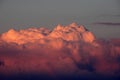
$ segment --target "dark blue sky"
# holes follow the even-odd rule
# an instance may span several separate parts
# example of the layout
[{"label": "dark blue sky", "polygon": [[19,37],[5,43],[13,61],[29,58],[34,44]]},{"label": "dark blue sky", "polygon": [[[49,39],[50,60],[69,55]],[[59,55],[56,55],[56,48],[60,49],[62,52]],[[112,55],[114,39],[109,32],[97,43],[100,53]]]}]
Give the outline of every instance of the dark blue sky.
[{"label": "dark blue sky", "polygon": [[[59,23],[64,25],[73,22],[77,22],[78,24],[82,24],[86,26],[89,29],[94,32],[97,36],[102,37],[120,37],[115,34],[120,34],[120,25],[115,25],[99,24],[95,24],[101,22],[113,23],[117,24],[120,23],[120,1],[118,0],[0,0],[0,33],[4,32],[11,28],[19,29],[28,28],[26,27],[36,26],[34,27],[44,26],[51,29],[52,28]],[[100,34],[101,30],[102,32],[103,30],[107,30],[106,31]],[[105,34],[107,35],[104,35]]]}]

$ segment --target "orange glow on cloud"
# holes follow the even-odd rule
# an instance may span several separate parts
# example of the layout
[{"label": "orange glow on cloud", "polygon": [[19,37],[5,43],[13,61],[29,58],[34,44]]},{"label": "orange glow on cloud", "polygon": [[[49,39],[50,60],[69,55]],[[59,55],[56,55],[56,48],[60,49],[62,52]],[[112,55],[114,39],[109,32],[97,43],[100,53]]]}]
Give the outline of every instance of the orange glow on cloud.
[{"label": "orange glow on cloud", "polygon": [[96,39],[92,32],[89,31],[82,26],[78,26],[77,24],[73,23],[67,26],[63,26],[59,25],[51,31],[47,29],[43,28],[30,28],[22,30],[17,31],[13,29],[11,29],[7,32],[1,34],[0,41],[0,74],[9,76],[11,74],[20,76],[20,74],[22,74],[27,75],[27,76],[32,74],[32,76],[28,76],[30,77],[34,77],[33,75],[41,75],[40,78],[43,75],[48,76],[53,79],[54,79],[58,80],[59,78],[68,79],[100,79],[98,78],[105,79],[111,79],[111,77],[118,77],[120,74],[120,47],[119,43],[120,39],[112,39],[108,41],[104,40],[100,40]]},{"label": "orange glow on cloud", "polygon": [[94,35],[89,31],[88,31],[82,26],[78,26],[77,24],[73,23],[69,25],[64,27],[64,26],[59,25],[54,29],[51,31],[47,29],[43,28],[29,28],[25,30],[21,30],[17,31],[13,29],[11,29],[7,32],[2,34],[2,35],[1,39],[9,43],[10,42],[16,43],[19,44],[24,44],[30,42],[35,43],[33,42],[39,41],[39,42],[44,39],[44,40],[48,39],[46,40],[54,39],[58,39],[60,38],[67,41],[78,41],[82,40],[86,42],[90,42],[90,43],[94,41],[95,39]]}]

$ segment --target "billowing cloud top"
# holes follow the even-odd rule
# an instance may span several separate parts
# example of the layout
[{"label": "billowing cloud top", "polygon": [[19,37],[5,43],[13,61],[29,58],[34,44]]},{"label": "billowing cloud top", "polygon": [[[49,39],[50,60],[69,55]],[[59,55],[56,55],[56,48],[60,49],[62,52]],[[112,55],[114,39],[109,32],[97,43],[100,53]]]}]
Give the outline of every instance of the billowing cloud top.
[{"label": "billowing cloud top", "polygon": [[33,43],[37,42],[41,43],[44,43],[46,39],[47,40],[52,40],[61,39],[67,41],[82,41],[90,43],[92,43],[95,39],[94,34],[93,36],[92,32],[89,31],[82,26],[79,26],[75,23],[73,23],[67,26],[63,26],[59,25],[56,27],[51,31],[45,28],[30,28],[22,30],[17,31],[13,29],[10,29],[9,31],[2,34],[1,37],[2,40],[8,43],[15,43],[20,45],[21,44],[30,43],[28,42]]}]

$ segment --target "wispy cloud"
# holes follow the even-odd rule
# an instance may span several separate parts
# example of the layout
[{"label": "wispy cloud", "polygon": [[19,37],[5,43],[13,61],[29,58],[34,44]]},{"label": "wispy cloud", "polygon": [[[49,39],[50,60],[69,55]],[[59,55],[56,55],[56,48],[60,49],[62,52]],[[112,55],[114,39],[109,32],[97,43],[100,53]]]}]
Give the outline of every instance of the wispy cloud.
[{"label": "wispy cloud", "polygon": [[120,26],[120,21],[119,23],[109,22],[97,22],[92,24],[98,25],[102,25],[115,26]]}]

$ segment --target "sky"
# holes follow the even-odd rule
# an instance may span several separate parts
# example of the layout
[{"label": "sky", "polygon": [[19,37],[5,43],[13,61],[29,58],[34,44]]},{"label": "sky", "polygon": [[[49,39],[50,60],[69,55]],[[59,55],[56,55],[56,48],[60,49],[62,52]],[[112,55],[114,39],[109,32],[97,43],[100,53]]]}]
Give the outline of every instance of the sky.
[{"label": "sky", "polygon": [[118,0],[0,0],[0,33],[1,33],[5,32],[11,28],[20,29],[22,29],[34,26],[37,27],[46,27],[50,29],[53,29],[57,24],[61,24],[64,25],[69,24],[73,22],[77,22],[79,24],[85,25],[86,29],[87,28],[94,33],[95,33],[96,36],[100,38],[120,38],[120,36],[117,34],[120,34],[120,1]]},{"label": "sky", "polygon": [[[95,79],[106,79],[111,80],[118,77],[119,79],[120,71],[120,0],[0,0],[0,73],[3,80],[20,78],[27,79],[27,80],[41,77],[41,75],[46,78],[49,76],[56,79],[64,77],[66,80],[68,76],[68,80],[73,78],[77,79],[76,77],[85,79],[90,78],[91,80]],[[72,23],[73,21],[80,25],[84,25],[87,29],[83,29],[78,29],[71,27],[66,28],[66,30],[60,28],[54,28],[57,24],[68,25]],[[45,27],[53,30],[50,31],[46,29],[40,28],[42,30],[28,27]],[[94,36],[88,30],[90,30],[98,39],[94,38]],[[101,38],[108,39],[106,40],[101,40]],[[8,33],[4,33],[9,30],[11,29]],[[16,31],[11,28],[21,31]],[[25,30],[19,30],[21,29],[27,29]],[[5,79],[3,77],[5,73]],[[4,34],[1,36],[3,32]],[[119,39],[112,39],[117,38]],[[57,34],[60,33],[60,35]],[[46,75],[47,72],[47,77]]]}]

